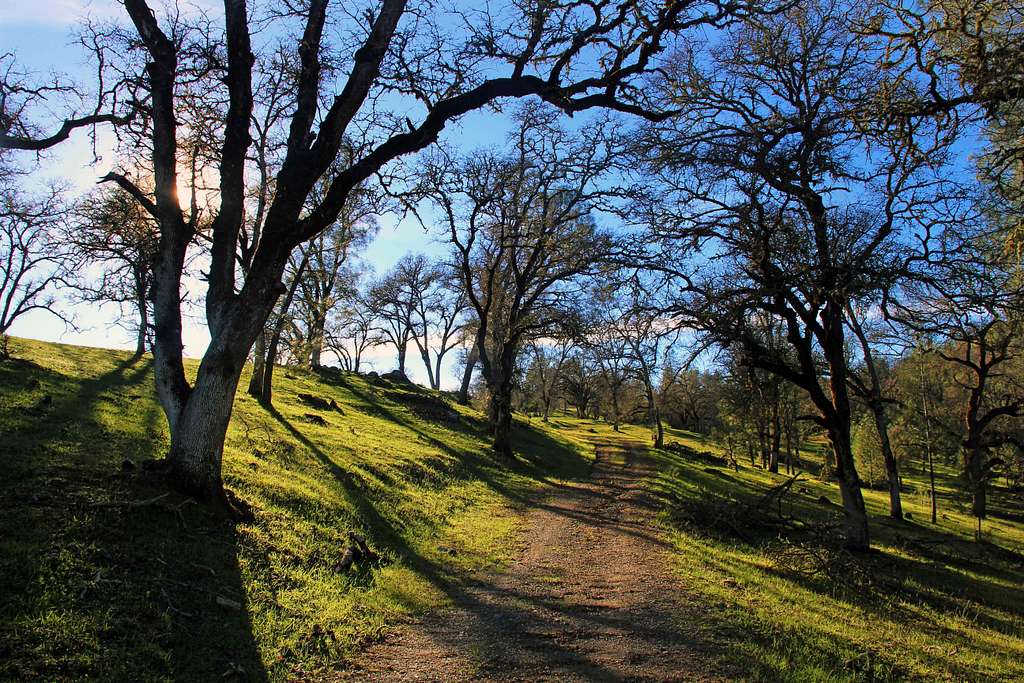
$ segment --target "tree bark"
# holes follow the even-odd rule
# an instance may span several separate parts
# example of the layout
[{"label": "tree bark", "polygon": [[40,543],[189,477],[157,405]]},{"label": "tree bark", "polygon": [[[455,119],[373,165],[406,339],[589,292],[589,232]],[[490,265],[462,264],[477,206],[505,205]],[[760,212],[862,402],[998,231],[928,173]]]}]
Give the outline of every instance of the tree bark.
[{"label": "tree bark", "polygon": [[253,352],[253,363],[252,372],[248,386],[247,393],[255,398],[262,399],[263,393],[263,383],[266,348],[266,335],[265,328],[259,332],[255,341]]},{"label": "tree bark", "polygon": [[406,374],[405,370],[406,364],[407,346],[407,342],[397,345],[398,357],[398,372],[405,376]]},{"label": "tree bark", "polygon": [[884,406],[879,399],[870,405],[875,421],[887,474],[890,504],[890,517],[897,519],[903,519],[903,515],[901,499],[901,486],[898,468],[889,437],[888,430],[888,421]]},{"label": "tree bark", "polygon": [[468,395],[472,379],[472,375],[479,358],[479,352],[477,343],[474,343],[467,356],[466,362],[460,387],[457,398],[458,404],[465,405],[468,403]]},{"label": "tree bark", "polygon": [[144,291],[137,294],[137,305],[139,317],[139,327],[136,342],[135,352],[133,358],[138,359],[145,355],[147,335],[149,326],[149,315],[147,298]]},{"label": "tree bark", "polygon": [[771,439],[768,466],[768,471],[774,473],[778,473],[779,469],[779,458],[781,439],[781,422],[778,398],[775,397],[772,410],[771,433]]},{"label": "tree bark", "polygon": [[965,470],[971,495],[971,511],[973,516],[980,520],[985,518],[987,514],[987,479],[985,469],[985,455],[983,449],[976,443],[968,442],[964,448],[966,463]]},{"label": "tree bark", "polygon": [[233,406],[234,397],[247,349],[240,351],[242,345],[238,344],[233,348],[219,348],[205,354],[193,389],[178,422],[178,428],[172,434],[169,458],[171,470],[176,485],[202,500],[217,500],[222,497],[221,462],[225,437]]}]

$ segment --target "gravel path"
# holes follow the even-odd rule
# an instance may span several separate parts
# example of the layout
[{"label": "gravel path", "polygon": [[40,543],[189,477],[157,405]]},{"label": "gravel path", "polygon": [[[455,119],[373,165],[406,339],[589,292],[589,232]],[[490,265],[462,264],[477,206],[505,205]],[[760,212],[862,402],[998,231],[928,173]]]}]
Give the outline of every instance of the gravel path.
[{"label": "gravel path", "polygon": [[668,549],[653,524],[653,503],[643,490],[643,482],[654,465],[636,449],[601,448],[590,481],[563,486],[545,501],[528,509],[522,555],[503,572],[486,575],[453,590],[454,607],[432,613],[382,643],[371,646],[339,679],[382,682],[417,681],[713,681],[727,678],[713,670],[707,648],[697,633],[702,611],[670,572]]}]

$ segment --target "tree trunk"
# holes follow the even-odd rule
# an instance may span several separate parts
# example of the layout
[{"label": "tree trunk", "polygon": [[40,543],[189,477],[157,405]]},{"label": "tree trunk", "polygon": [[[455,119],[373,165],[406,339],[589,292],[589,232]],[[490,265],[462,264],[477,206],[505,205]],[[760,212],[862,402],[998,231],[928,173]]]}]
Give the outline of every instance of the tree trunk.
[{"label": "tree trunk", "polygon": [[277,320],[267,347],[263,367],[263,376],[261,388],[260,400],[265,406],[272,407],[273,380],[274,367],[277,359],[280,342],[287,320],[287,315],[308,261],[308,256],[304,255],[302,260],[295,272],[280,306]]},{"label": "tree trunk", "polygon": [[616,387],[612,387],[612,394],[613,418],[613,431],[618,432],[620,431],[620,414],[618,390]]},{"label": "tree trunk", "polygon": [[315,370],[322,367],[321,356],[322,358],[322,339],[318,340],[318,337],[312,337],[310,343],[310,353],[309,362],[310,368]]},{"label": "tree trunk", "polygon": [[[436,357],[435,362],[434,377],[432,387],[435,390],[441,390],[441,371],[442,361],[444,354],[439,350]],[[443,349],[443,342],[441,347]]]},{"label": "tree trunk", "polygon": [[222,496],[221,463],[225,437],[233,406],[233,402],[245,356],[244,352],[225,348],[206,352],[193,389],[178,422],[178,427],[172,434],[168,460],[176,485],[201,500],[217,500]]},{"label": "tree trunk", "polygon": [[888,421],[884,406],[881,401],[873,402],[870,407],[874,415],[876,427],[879,437],[886,470],[889,490],[890,508],[890,517],[897,519],[902,519],[903,515],[901,499],[901,486],[897,463],[891,445],[888,433]]},{"label": "tree trunk", "polygon": [[836,465],[836,470],[845,516],[844,526],[846,546],[852,550],[863,551],[869,549],[869,538],[868,519],[861,489],[861,483],[854,467],[850,431],[848,425],[837,424],[829,427],[828,432]]},{"label": "tree trunk", "polygon": [[265,357],[266,351],[266,333],[264,328],[259,333],[255,341],[253,353],[253,363],[252,372],[247,390],[247,394],[262,400]]},{"label": "tree trunk", "polygon": [[855,335],[859,340],[869,374],[870,382],[868,406],[873,414],[881,446],[886,469],[890,496],[890,517],[902,520],[901,487],[897,464],[891,446],[888,433],[888,422],[884,404],[882,401],[881,386],[870,343],[852,307],[847,305],[847,318]]},{"label": "tree trunk", "polygon": [[492,393],[492,402],[494,402],[493,449],[501,458],[508,460],[514,459],[511,440],[512,412],[511,407],[511,396],[502,396]]},{"label": "tree trunk", "polygon": [[316,370],[322,367],[322,354],[324,342],[324,331],[326,324],[326,320],[318,314],[313,320],[309,331],[310,337],[309,341],[310,347],[310,353],[309,364],[311,369]]},{"label": "tree trunk", "polygon": [[645,387],[648,403],[648,418],[655,430],[654,448],[659,449],[663,448],[664,444],[664,432],[661,418],[660,409],[657,403],[656,396],[653,386],[650,381],[645,381]]},{"label": "tree trunk", "polygon": [[847,351],[844,329],[844,306],[829,301],[825,306],[821,316],[824,330],[822,348],[828,364],[829,373],[828,384],[830,396],[826,397],[817,389],[819,407],[827,418],[826,425],[832,446],[845,516],[845,544],[850,550],[867,551],[870,546],[867,514],[852,451],[851,427],[852,415],[848,384],[849,372],[846,355]]},{"label": "tree trunk", "polygon": [[502,352],[491,370],[491,384],[489,388],[491,393],[491,401],[490,412],[494,439],[493,450],[501,457],[507,460],[512,460],[514,456],[511,442],[513,377],[515,366],[515,353],[514,348],[507,346]]},{"label": "tree trunk", "polygon": [[428,375],[428,383],[431,389],[437,390],[438,388],[429,353],[429,350],[421,349],[420,354]]},{"label": "tree trunk", "polygon": [[407,342],[397,345],[398,357],[398,372],[402,374],[403,376],[406,375],[405,369],[406,365]]},{"label": "tree trunk", "polygon": [[261,393],[259,397],[262,404],[268,407],[272,406],[273,396],[273,376],[277,358],[279,346],[283,328],[283,320],[276,325],[270,340],[267,345],[265,358],[263,364],[263,378],[261,384]]},{"label": "tree trunk", "polygon": [[987,514],[987,479],[986,481],[984,450],[975,444],[969,443],[964,449],[967,460],[965,470],[972,498],[971,511],[973,516],[980,520],[985,518]]},{"label": "tree trunk", "polygon": [[137,305],[139,314],[139,327],[136,342],[136,346],[134,354],[135,359],[141,358],[145,354],[146,348],[146,342],[149,325],[149,317],[147,301],[144,294],[138,297]]},{"label": "tree trunk", "polygon": [[786,459],[786,474],[791,476],[793,469],[792,432],[789,423],[788,418],[785,422],[785,437]]},{"label": "tree trunk", "polygon": [[472,379],[472,375],[476,364],[479,358],[479,352],[477,344],[475,342],[467,355],[466,362],[460,387],[457,398],[458,403],[464,405],[468,404],[468,394]]},{"label": "tree trunk", "polygon": [[768,466],[768,471],[774,473],[778,473],[779,469],[779,458],[781,438],[781,422],[778,401],[777,398],[773,405],[771,428],[771,439]]}]

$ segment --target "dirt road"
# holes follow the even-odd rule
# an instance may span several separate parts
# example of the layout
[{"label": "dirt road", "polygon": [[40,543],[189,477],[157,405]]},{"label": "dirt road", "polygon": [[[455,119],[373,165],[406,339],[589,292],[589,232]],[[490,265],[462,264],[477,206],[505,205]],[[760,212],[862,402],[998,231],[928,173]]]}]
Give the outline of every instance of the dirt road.
[{"label": "dirt road", "polygon": [[668,551],[653,524],[653,503],[642,487],[653,466],[640,449],[601,448],[590,481],[566,485],[528,511],[523,553],[511,567],[455,589],[453,607],[429,615],[382,643],[372,646],[340,679],[350,681],[398,682],[403,681],[725,681],[726,675],[714,672],[706,648],[697,635],[702,611],[670,572]]}]

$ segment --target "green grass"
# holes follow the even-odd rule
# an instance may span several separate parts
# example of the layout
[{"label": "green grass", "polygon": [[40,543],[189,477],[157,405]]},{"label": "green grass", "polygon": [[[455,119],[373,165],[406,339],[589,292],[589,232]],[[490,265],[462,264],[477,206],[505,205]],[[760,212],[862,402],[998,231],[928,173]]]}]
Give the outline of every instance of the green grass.
[{"label": "green grass", "polygon": [[[137,509],[94,504],[152,499],[166,490],[140,463],[163,455],[167,441],[165,422],[153,398],[151,363],[111,351],[13,340],[14,359],[0,367],[0,680],[295,680],[331,667],[415,614],[444,605],[458,582],[477,569],[500,569],[516,551],[521,507],[550,484],[587,477],[597,444],[650,444],[650,429],[626,424],[618,435],[602,422],[555,416],[550,423],[517,419],[516,443],[522,456],[512,469],[492,461],[480,416],[431,392],[335,372],[319,375],[287,368],[278,372],[276,410],[269,412],[245,395],[238,396],[225,455],[225,484],[254,509],[252,523],[236,523],[173,495]],[[886,492],[865,490],[876,551],[865,557],[847,556],[803,529],[759,522],[750,512],[771,488],[786,479],[742,463],[739,471],[667,450],[654,452],[661,469],[650,490],[664,503],[661,519],[681,582],[707,614],[697,627],[727,667],[742,679],[771,681],[936,680],[965,681],[1024,680],[1024,532],[1021,494],[997,488],[979,545],[951,468],[939,468],[940,520],[929,524],[925,481],[918,462],[906,467],[904,503],[913,520],[888,520]],[[813,525],[836,524],[841,513],[817,499],[839,500],[837,486],[806,474],[795,484],[782,512]],[[341,574],[336,570],[349,530],[361,531],[386,561]],[[798,541],[832,559],[833,576],[802,574],[783,551]],[[669,429],[666,440],[716,453],[718,444],[694,434]],[[341,410],[316,410],[299,400],[301,392],[336,401]],[[856,569],[869,571],[871,581],[844,579]],[[816,470],[816,450],[802,455]],[[122,472],[125,457],[137,466]]]},{"label": "green grass", "polygon": [[[937,486],[940,517],[937,525],[931,525],[926,480],[916,462],[904,468],[904,507],[913,518],[899,523],[888,518],[888,493],[865,489],[875,551],[865,557],[847,556],[830,546],[839,580],[823,575],[805,576],[778,551],[789,546],[780,539],[809,541],[806,532],[777,525],[714,524],[715,515],[741,514],[757,505],[769,489],[788,479],[742,463],[738,471],[666,450],[654,453],[662,467],[652,487],[665,503],[662,521],[675,550],[676,567],[683,584],[709,607],[703,637],[720,645],[721,662],[753,681],[1024,681],[1024,529],[1020,522],[1022,496],[998,487],[991,494],[993,513],[983,524],[984,542],[974,542],[974,522],[959,495],[953,470],[939,467]],[[838,524],[842,512],[818,502],[820,496],[839,502],[838,486],[807,474],[798,480],[783,507],[783,513],[814,524]],[[564,436],[598,442],[616,437],[605,423],[561,418],[555,420]],[[665,442],[678,442],[696,450],[721,453],[717,444],[697,434],[670,429]],[[625,425],[621,438],[651,443],[649,428]],[[857,567],[868,571],[873,579],[867,583],[842,579]],[[801,454],[816,471],[815,453]]]},{"label": "green grass", "polygon": [[[166,490],[140,463],[163,455],[167,444],[166,424],[154,399],[151,361],[109,351],[12,339],[15,360],[0,364],[0,434],[3,442],[0,498],[0,680],[96,680],[287,680],[334,665],[410,616],[446,603],[451,585],[472,570],[500,567],[514,552],[519,521],[514,508],[548,482],[587,476],[590,453],[552,429],[519,426],[522,460],[511,470],[492,461],[480,416],[426,391],[339,373],[320,375],[286,368],[277,373],[275,410],[269,412],[240,392],[225,449],[225,485],[253,509],[253,522],[236,524],[174,495],[142,507],[105,507],[96,503],[148,500]],[[349,530],[360,531],[385,559],[381,566],[336,572]],[[340,410],[315,410],[297,398],[301,392],[336,401]],[[122,471],[126,457],[137,467]]]}]

